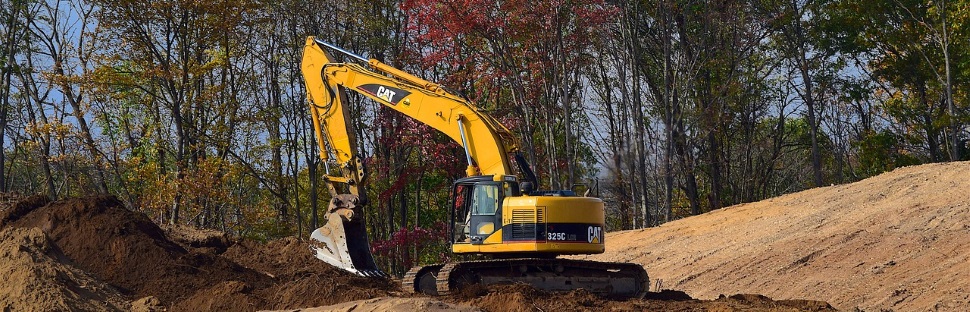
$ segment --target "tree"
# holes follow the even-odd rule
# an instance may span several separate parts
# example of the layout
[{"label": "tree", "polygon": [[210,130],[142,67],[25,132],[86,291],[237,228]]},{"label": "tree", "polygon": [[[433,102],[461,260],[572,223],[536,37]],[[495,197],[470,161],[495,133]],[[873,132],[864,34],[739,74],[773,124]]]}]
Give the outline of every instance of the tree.
[{"label": "tree", "polygon": [[818,80],[823,78],[824,70],[832,70],[837,67],[829,60],[831,56],[830,51],[815,49],[812,34],[815,30],[811,28],[814,23],[811,19],[817,15],[816,10],[817,2],[810,0],[787,0],[780,3],[770,2],[765,7],[771,15],[776,16],[772,26],[776,31],[775,44],[786,59],[790,62],[790,66],[798,73],[798,81],[792,81],[798,88],[798,96],[806,106],[805,115],[809,125],[811,144],[812,173],[814,178],[814,185],[818,187],[824,185],[821,150],[819,144],[821,117],[819,113],[825,109],[821,105],[826,101],[820,96],[826,94],[826,90],[820,88],[832,85]]},{"label": "tree", "polygon": [[[99,18],[104,27],[105,42],[110,45],[107,68],[119,69],[120,59],[126,60],[125,72],[115,71],[114,79],[119,84],[128,84],[138,89],[144,96],[144,104],[152,110],[158,124],[170,121],[174,129],[171,134],[172,146],[165,144],[168,139],[162,130],[157,138],[158,161],[165,166],[171,153],[175,169],[173,196],[169,217],[171,223],[179,223],[180,210],[184,203],[181,181],[191,176],[188,172],[208,157],[204,140],[232,137],[231,127],[210,127],[216,119],[236,111],[231,105],[238,102],[220,96],[224,88],[230,88],[232,82],[213,78],[231,67],[228,62],[234,49],[233,30],[246,20],[255,8],[254,3],[245,1],[194,2],[172,0],[147,3],[138,1],[118,1],[96,2],[102,9]],[[211,111],[209,103],[223,104]],[[221,146],[228,146],[228,141],[216,142]],[[141,83],[130,84],[132,78]],[[164,175],[166,170],[158,172]]]},{"label": "tree", "polygon": [[[954,77],[954,66],[967,63],[962,53],[953,53],[952,45],[967,41],[954,39],[966,33],[963,29],[966,25],[966,3],[958,2],[888,1],[875,3],[846,0],[826,3],[821,12],[826,43],[832,49],[853,57],[868,68],[873,81],[881,84],[877,90],[885,102],[901,100],[912,104],[908,110],[892,110],[905,115],[894,115],[903,125],[917,120],[923,133],[920,141],[925,142],[929,161],[939,161],[945,153],[951,161],[958,159],[963,145],[960,108],[955,98],[953,89],[963,77]],[[918,119],[907,118],[905,111],[914,111]],[[946,114],[939,114],[942,109]]]}]

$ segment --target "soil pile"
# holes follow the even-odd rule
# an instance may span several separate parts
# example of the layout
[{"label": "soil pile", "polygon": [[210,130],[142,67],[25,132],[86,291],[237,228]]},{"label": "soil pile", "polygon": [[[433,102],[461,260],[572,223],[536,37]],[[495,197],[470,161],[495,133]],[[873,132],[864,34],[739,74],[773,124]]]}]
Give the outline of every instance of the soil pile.
[{"label": "soil pile", "polygon": [[127,309],[128,305],[118,291],[70,265],[69,262],[49,240],[41,230],[34,228],[25,229],[13,228],[0,229],[0,274],[3,278],[3,285],[0,289],[0,311],[114,311]]},{"label": "soil pile", "polygon": [[[0,207],[0,229],[34,234],[27,239],[38,251],[31,254],[52,254],[49,258],[41,258],[45,264],[67,266],[66,272],[89,278],[81,282],[65,281],[62,273],[26,277],[72,290],[95,287],[112,290],[115,297],[131,300],[141,298],[133,308],[152,310],[163,306],[178,310],[245,310],[293,308],[334,304],[341,302],[385,296],[397,286],[390,280],[360,278],[316,260],[305,243],[293,238],[262,244],[247,242],[233,244],[221,233],[180,227],[168,228],[166,232],[150,221],[144,214],[128,210],[115,197],[107,196],[80,198],[51,202],[43,196],[34,196]],[[0,267],[23,268],[22,262],[32,257],[4,253]],[[18,237],[7,235],[1,240],[6,248],[15,251],[25,248]],[[30,298],[18,295],[28,301],[10,303],[18,309],[31,300],[57,303],[57,299]],[[90,309],[82,303],[67,302],[62,310]],[[77,298],[103,301],[104,295],[80,293]],[[0,293],[20,291],[8,285],[0,289]],[[79,288],[71,285],[79,283],[85,286]]]},{"label": "soil pile", "polygon": [[654,282],[660,280],[663,286],[685,291],[696,297],[712,299],[726,293],[760,293],[777,299],[804,298],[827,301],[840,309],[919,311],[935,310],[970,311],[970,196],[970,162],[910,166],[855,183],[814,189],[750,204],[739,205],[669,223],[656,228],[609,234],[606,254],[587,257],[594,260],[643,263]]},{"label": "soil pile", "polygon": [[163,231],[143,214],[126,209],[114,196],[100,196],[58,201],[36,208],[10,224],[15,227],[26,228],[36,227],[42,229],[63,252],[70,259],[81,269],[91,273],[99,279],[120,288],[124,294],[137,297],[154,296],[167,305],[189,296],[198,290],[207,288],[229,281],[239,281],[252,285],[262,286],[271,283],[270,278],[213,254],[188,250],[167,239]]}]

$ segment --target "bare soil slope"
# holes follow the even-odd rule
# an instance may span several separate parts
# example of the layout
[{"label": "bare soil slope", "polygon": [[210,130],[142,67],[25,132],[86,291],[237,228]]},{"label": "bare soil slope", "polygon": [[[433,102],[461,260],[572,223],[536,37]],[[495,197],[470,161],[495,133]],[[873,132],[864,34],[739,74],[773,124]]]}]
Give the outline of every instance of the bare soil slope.
[{"label": "bare soil slope", "polygon": [[683,290],[695,298],[708,299],[724,294],[743,293],[758,293],[777,299],[801,298],[826,301],[839,309],[915,311],[970,311],[970,162],[906,167],[855,183],[814,189],[754,203],[735,206],[669,223],[656,228],[612,233],[607,237],[607,253],[587,258],[596,260],[634,262],[644,264],[653,281],[662,280],[662,287]]}]

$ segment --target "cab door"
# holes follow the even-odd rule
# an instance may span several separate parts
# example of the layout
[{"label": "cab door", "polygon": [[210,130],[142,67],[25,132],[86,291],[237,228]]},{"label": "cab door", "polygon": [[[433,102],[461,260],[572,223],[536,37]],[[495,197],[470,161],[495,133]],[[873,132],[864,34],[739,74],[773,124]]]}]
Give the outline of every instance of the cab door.
[{"label": "cab door", "polygon": [[470,201],[471,209],[469,220],[469,235],[471,244],[480,244],[490,235],[501,227],[500,212],[500,206],[502,202],[502,194],[500,185],[496,183],[481,182],[474,185]]}]

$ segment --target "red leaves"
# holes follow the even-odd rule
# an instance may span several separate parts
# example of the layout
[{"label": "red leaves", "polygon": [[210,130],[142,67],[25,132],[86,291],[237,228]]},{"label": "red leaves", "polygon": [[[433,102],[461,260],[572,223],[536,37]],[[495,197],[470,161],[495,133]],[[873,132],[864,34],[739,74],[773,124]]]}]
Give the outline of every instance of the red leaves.
[{"label": "red leaves", "polygon": [[[403,267],[408,268],[417,264],[421,250],[432,248],[439,244],[449,241],[447,237],[448,231],[447,223],[439,222],[430,228],[414,227],[416,228],[402,228],[392,234],[390,238],[386,240],[375,240],[372,244],[372,253],[383,259],[393,259],[398,261]],[[442,261],[448,261],[442,253],[437,255],[432,255],[435,260]],[[417,255],[411,254],[415,247],[419,250]]]},{"label": "red leaves", "polygon": [[526,86],[523,103],[535,103],[541,96],[543,88],[548,88],[548,81],[542,81],[544,73],[587,60],[589,48],[593,39],[606,30],[606,26],[620,10],[602,0],[541,0],[537,1],[515,0],[496,1],[492,0],[405,0],[400,7],[411,17],[406,29],[425,53],[422,59],[425,67],[445,66],[452,72],[448,79],[452,85],[461,85],[469,81],[476,81],[473,89],[478,93],[473,99],[489,94],[495,94],[492,90],[507,87],[506,80],[511,79],[523,81]]},{"label": "red leaves", "polygon": [[[446,176],[454,176],[460,173],[463,168],[464,159],[458,157],[456,152],[460,150],[460,146],[436,130],[427,125],[410,118],[388,108],[380,107],[376,119],[377,128],[382,132],[376,138],[380,149],[385,149],[391,153],[403,155],[401,159],[394,160],[384,157],[372,158],[368,164],[377,172],[383,174],[389,174],[393,171],[399,174],[394,185],[384,192],[388,195],[401,190],[409,182],[413,182],[414,175],[421,172],[429,172],[440,169]],[[406,164],[406,170],[389,170]],[[402,163],[391,163],[397,161]]]}]

